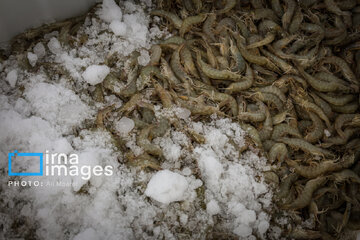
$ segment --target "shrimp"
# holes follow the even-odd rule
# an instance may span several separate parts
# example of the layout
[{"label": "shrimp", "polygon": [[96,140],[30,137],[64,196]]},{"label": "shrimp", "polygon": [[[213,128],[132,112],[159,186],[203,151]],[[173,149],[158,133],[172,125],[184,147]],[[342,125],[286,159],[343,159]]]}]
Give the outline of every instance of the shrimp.
[{"label": "shrimp", "polygon": [[249,136],[255,144],[256,146],[261,147],[262,147],[262,143],[260,138],[259,133],[252,125],[243,123],[239,123],[240,127],[246,132],[247,132]]},{"label": "shrimp", "polygon": [[106,115],[110,113],[114,109],[115,105],[114,103],[113,105],[111,105],[101,110],[97,113],[96,120],[96,126],[99,128],[103,129],[105,128],[104,125],[104,118],[106,118]]},{"label": "shrimp", "polygon": [[173,106],[171,98],[171,95],[158,83],[154,81],[153,84],[158,95],[159,95],[159,99],[160,98],[164,108],[169,108]]},{"label": "shrimp", "polygon": [[283,29],[275,22],[271,20],[265,19],[263,20],[262,20],[258,26],[258,31],[262,34],[266,34],[268,32],[283,32]]},{"label": "shrimp", "polygon": [[255,55],[248,51],[243,44],[239,41],[237,41],[237,45],[240,52],[243,57],[244,58],[248,61],[259,65],[264,66],[275,72],[279,72],[279,69],[268,59],[266,57],[260,56]]},{"label": "shrimp", "polygon": [[302,229],[298,227],[294,229],[293,229],[289,235],[290,238],[295,239],[319,239],[323,237],[323,234],[319,231],[310,230],[306,229]]},{"label": "shrimp", "polygon": [[203,61],[199,52],[197,52],[197,62],[201,69],[204,73],[206,75],[210,78],[216,79],[227,80],[238,81],[243,78],[242,77],[242,76],[236,73],[226,70],[218,70],[213,68]]},{"label": "shrimp", "polygon": [[256,9],[252,12],[253,18],[254,20],[267,19],[271,20],[278,23],[279,22],[279,18],[276,14],[272,9],[264,8],[258,8],[260,9]]},{"label": "shrimp", "polygon": [[249,65],[246,65],[246,76],[242,79],[246,79],[244,81],[232,83],[225,89],[225,93],[231,94],[234,92],[239,92],[245,90],[249,88],[253,85],[254,79],[254,75],[253,71]]},{"label": "shrimp", "polygon": [[223,70],[224,69],[229,69],[229,63],[226,57],[222,56],[217,56],[216,59],[219,65],[219,68]]},{"label": "shrimp", "polygon": [[291,42],[296,38],[299,36],[295,34],[294,34],[287,36],[280,39],[276,41],[272,44],[272,48],[278,50],[280,50],[284,48]]},{"label": "shrimp", "polygon": [[[257,106],[255,105],[256,108],[258,106],[257,110],[258,109],[260,109],[256,112],[252,112],[252,110],[249,111],[251,112],[247,112],[243,111],[239,112],[238,116],[237,116],[239,120],[247,121],[260,122],[264,121],[265,119],[265,115],[262,111],[266,111],[266,106],[261,102],[257,102]],[[249,105],[248,108],[249,109],[251,105]]]},{"label": "shrimp", "polygon": [[191,81],[191,79],[189,75],[186,72],[184,68],[181,64],[180,59],[180,52],[181,50],[184,46],[184,44],[182,44],[174,51],[171,57],[170,64],[171,68],[175,74],[183,83],[186,82]]},{"label": "shrimp", "polygon": [[330,57],[325,57],[322,61],[322,63],[328,63],[333,64],[339,67],[345,78],[349,80],[348,81],[357,86],[359,86],[359,82],[356,78],[355,74],[352,71],[348,64],[342,59],[336,56],[328,56]]},{"label": "shrimp", "polygon": [[272,117],[273,121],[272,119],[274,125],[277,125],[285,121],[289,114],[287,110],[284,111],[279,113],[273,116]]},{"label": "shrimp", "polygon": [[279,200],[286,198],[289,194],[291,189],[291,187],[296,181],[299,177],[300,176],[296,173],[290,173],[281,183],[279,189],[279,190],[276,195],[276,198]]},{"label": "shrimp", "polygon": [[236,64],[236,67],[233,69],[237,72],[242,72],[244,71],[246,67],[246,63],[239,50],[235,44],[234,44],[232,39],[230,39],[230,51],[232,55],[232,56],[235,60]]},{"label": "shrimp", "polygon": [[342,87],[338,89],[344,92],[349,92],[354,91],[351,87],[348,82],[339,78],[334,75],[324,71],[320,71],[315,74],[314,77],[321,80],[321,81],[325,81],[331,83],[335,83],[341,86]]},{"label": "shrimp", "polygon": [[170,21],[175,27],[175,28],[180,29],[182,26],[183,21],[175,14],[173,13],[167,12],[163,10],[154,10],[149,14],[154,15],[164,17]]},{"label": "shrimp", "polygon": [[300,165],[295,161],[290,159],[286,160],[286,162],[289,166],[294,168],[296,173],[304,177],[309,178],[313,178],[317,177],[326,173],[339,171],[342,169],[350,167],[354,162],[355,160],[354,154],[349,154],[351,155],[345,155],[340,162],[336,162],[332,160],[329,160],[323,161],[315,165],[305,166]]},{"label": "shrimp", "polygon": [[260,109],[265,109],[260,111],[265,111],[265,116],[266,118],[262,128],[259,133],[260,135],[261,140],[265,140],[270,138],[273,131],[273,124],[271,115],[269,110],[261,101],[263,107]]},{"label": "shrimp", "polygon": [[297,104],[298,104],[302,107],[308,110],[313,112],[319,116],[326,124],[329,129],[333,128],[332,127],[328,117],[325,114],[322,109],[321,109],[316,105],[313,103],[309,102],[309,101],[302,98],[298,96],[293,96],[293,98]]},{"label": "shrimp", "polygon": [[181,49],[180,54],[180,56],[183,61],[184,65],[185,71],[189,72],[190,74],[197,78],[199,78],[199,76],[196,69],[192,56],[191,52],[190,51],[187,46],[185,46]]},{"label": "shrimp", "polygon": [[308,206],[312,198],[313,193],[320,187],[326,183],[327,179],[326,177],[322,176],[321,176],[314,179],[308,181],[305,186],[303,191],[299,194],[298,198],[296,199],[291,203],[287,204],[282,207],[285,209],[291,209],[295,210],[304,208],[304,207]]},{"label": "shrimp", "polygon": [[340,136],[344,138],[345,138],[345,134],[343,130],[342,131],[342,126],[347,122],[353,121],[354,117],[359,116],[359,114],[341,114],[336,117],[334,125],[335,129]]},{"label": "shrimp", "polygon": [[317,24],[307,23],[303,23],[302,25],[301,23],[300,29],[304,31],[312,33],[311,37],[310,35],[309,38],[310,39],[311,39],[317,43],[318,43],[324,38],[325,34],[324,30],[321,26]]},{"label": "shrimp", "polygon": [[231,112],[233,116],[237,116],[238,114],[238,106],[236,101],[232,96],[225,93],[215,92],[217,91],[211,90],[203,90],[202,93],[209,97],[211,100],[215,101],[220,102],[219,107],[226,104],[230,106]]},{"label": "shrimp", "polygon": [[301,11],[301,8],[299,7],[297,7],[294,14],[293,18],[289,26],[289,28],[288,30],[290,34],[292,34],[296,33],[299,29],[304,17]]},{"label": "shrimp", "polygon": [[309,94],[312,98],[313,99],[315,104],[319,106],[324,112],[326,116],[330,119],[332,119],[334,116],[334,114],[332,110],[330,105],[316,94],[312,92],[309,93]]},{"label": "shrimp", "polygon": [[288,151],[285,144],[283,143],[275,143],[271,148],[269,152],[269,159],[271,163],[275,162],[276,158],[279,162],[280,163],[282,163],[288,155]]},{"label": "shrimp", "polygon": [[275,172],[271,171],[267,171],[263,173],[265,181],[269,183],[275,183],[277,186],[279,183],[279,178],[276,174]]},{"label": "shrimp", "polygon": [[298,127],[299,131],[303,134],[306,134],[306,130],[310,127],[311,127],[312,123],[312,121],[308,120],[301,120],[300,122],[299,120]]},{"label": "shrimp", "polygon": [[356,100],[342,106],[330,105],[333,111],[338,112],[336,113],[350,114],[355,113],[359,107],[359,102]]},{"label": "shrimp", "polygon": [[172,36],[168,38],[167,39],[162,41],[160,44],[161,47],[161,45],[172,44],[180,45],[184,43],[185,43],[185,39],[181,37],[177,36]]},{"label": "shrimp", "polygon": [[352,136],[359,131],[359,128],[346,128],[343,132],[343,136],[337,136],[330,138],[329,138],[324,141],[326,142],[321,144],[322,147],[326,148],[330,147],[334,145],[342,145],[346,144],[350,137]]},{"label": "shrimp", "polygon": [[117,111],[120,113],[126,112],[125,113],[127,114],[131,113],[137,106],[142,99],[143,97],[144,96],[140,93],[138,93],[134,95],[130,98],[130,100],[120,107]]},{"label": "shrimp", "polygon": [[[212,13],[210,14],[209,14],[206,20],[203,25],[202,29],[203,31],[209,38],[212,42],[216,42],[216,39],[212,29],[213,24],[214,25],[216,18],[216,14]],[[200,0],[199,2],[201,2]]]},{"label": "shrimp", "polygon": [[253,93],[252,96],[253,97],[258,100],[265,102],[266,102],[275,106],[279,111],[283,111],[284,107],[284,105],[282,101],[275,95],[270,93],[257,91],[258,92]]},{"label": "shrimp", "polygon": [[161,47],[158,45],[153,45],[150,50],[151,54],[150,59],[150,61],[148,65],[153,65],[151,66],[158,65],[161,57],[162,51]]},{"label": "shrimp", "polygon": [[349,94],[335,95],[327,93],[328,94],[321,93],[317,93],[317,95],[318,95],[326,101],[331,104],[337,106],[343,106],[348,103],[354,100],[355,100],[355,96],[353,94]]},{"label": "shrimp", "polygon": [[[215,29],[215,33],[218,34],[225,35],[226,28],[227,29],[234,29],[236,25],[233,19],[231,18],[223,18],[217,25]],[[221,33],[224,32],[224,34]]]},{"label": "shrimp", "polygon": [[194,0],[191,2],[193,2],[195,9],[196,13],[199,13],[201,10],[203,6],[202,1],[203,0]]},{"label": "shrimp", "polygon": [[352,182],[360,184],[360,177],[353,171],[349,169],[343,169],[343,170],[339,172],[333,173],[331,177],[334,179],[335,183],[348,182]]},{"label": "shrimp", "polygon": [[276,145],[276,142],[272,140],[267,140],[263,141],[263,146],[264,150],[268,152],[268,150],[269,152],[271,148],[275,143]]},{"label": "shrimp", "polygon": [[287,9],[282,17],[282,24],[284,29],[287,30],[289,26],[297,5],[295,1],[296,0],[290,0],[286,2]]},{"label": "shrimp", "polygon": [[277,139],[278,142],[281,142],[286,144],[293,148],[298,149],[300,149],[305,152],[310,154],[315,155],[329,157],[334,157],[334,155],[331,151],[323,149],[314,145],[313,145],[302,139],[296,138],[286,138],[285,137]]},{"label": "shrimp", "polygon": [[193,25],[198,24],[204,22],[207,17],[207,15],[205,14],[200,14],[196,16],[191,16],[186,18],[182,23],[179,32],[181,37],[184,37],[184,34],[188,32],[191,28]]},{"label": "shrimp", "polygon": [[159,157],[163,155],[162,150],[157,146],[151,143],[149,139],[150,132],[154,126],[155,125],[150,125],[142,129],[137,137],[137,145],[141,147],[145,152],[152,155],[159,156]]},{"label": "shrimp", "polygon": [[268,86],[256,89],[257,90],[263,93],[270,93],[276,95],[282,102],[286,102],[286,98],[285,94],[277,87],[272,85],[270,86]]},{"label": "shrimp", "polygon": [[143,89],[144,87],[150,83],[151,83],[151,79],[154,75],[160,79],[162,80],[166,80],[165,79],[162,75],[159,68],[155,66],[148,65],[148,66],[142,68],[140,74],[140,82],[137,86],[139,90]]},{"label": "shrimp", "polygon": [[265,120],[265,116],[264,113],[260,112],[239,112],[239,114],[237,116],[238,119],[243,121],[260,122],[264,121]]},{"label": "shrimp", "polygon": [[271,0],[271,7],[275,13],[278,17],[282,17],[284,13],[283,10],[282,6],[281,5],[279,0]]},{"label": "shrimp", "polygon": [[180,84],[180,82],[178,78],[175,75],[168,63],[164,58],[161,58],[161,73],[168,81],[171,87],[174,87]]},{"label": "shrimp", "polygon": [[275,38],[275,34],[270,32],[268,33],[267,33],[265,37],[261,40],[253,43],[246,46],[247,49],[257,48],[271,43]]},{"label": "shrimp", "polygon": [[226,0],[226,3],[223,9],[217,11],[217,14],[223,14],[228,12],[233,8],[234,8],[237,2],[236,0]]},{"label": "shrimp", "polygon": [[173,96],[176,102],[182,106],[183,108],[187,108],[191,113],[193,115],[197,115],[206,116],[214,114],[214,113],[220,116],[224,116],[224,113],[220,111],[218,107],[209,106],[205,104],[202,97],[195,98],[191,97],[186,98],[189,100],[184,100],[180,98],[175,94],[173,92]]},{"label": "shrimp", "polygon": [[314,89],[320,92],[326,92],[341,91],[348,90],[349,88],[343,85],[336,82],[327,82],[316,78],[304,71],[302,67],[298,66],[298,69],[300,73]]},{"label": "shrimp", "polygon": [[334,0],[324,0],[324,5],[325,3],[326,8],[328,11],[340,16],[349,16],[350,14],[349,12],[345,12],[340,9],[337,5]]},{"label": "shrimp", "polygon": [[307,135],[303,138],[310,143],[314,143],[316,142],[323,137],[324,133],[325,127],[323,123],[319,117],[315,114],[311,112],[308,113],[312,121],[312,123],[311,130],[306,134]]},{"label": "shrimp", "polygon": [[298,138],[302,138],[302,137],[298,129],[294,128],[289,125],[284,123],[285,124],[279,124],[275,126],[272,135],[272,139],[275,140],[288,134],[294,136]]},{"label": "shrimp", "polygon": [[142,169],[149,168],[156,170],[162,170],[159,163],[157,159],[153,157],[146,153],[144,153],[136,157],[135,157],[133,153],[126,153],[125,156],[126,159],[128,159],[129,163],[134,166],[139,167]]}]

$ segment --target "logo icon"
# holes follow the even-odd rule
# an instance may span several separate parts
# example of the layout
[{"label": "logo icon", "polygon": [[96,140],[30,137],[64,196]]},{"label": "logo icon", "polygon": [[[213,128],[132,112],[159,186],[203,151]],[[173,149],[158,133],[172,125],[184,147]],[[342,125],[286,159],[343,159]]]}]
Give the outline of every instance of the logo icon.
[{"label": "logo icon", "polygon": [[[16,149],[13,153],[8,153],[8,175],[11,176],[43,176],[43,153],[18,153]],[[38,157],[40,161],[40,171],[38,172],[12,172],[12,158],[16,158],[18,157]],[[17,160],[20,160],[21,162],[21,158]]]}]

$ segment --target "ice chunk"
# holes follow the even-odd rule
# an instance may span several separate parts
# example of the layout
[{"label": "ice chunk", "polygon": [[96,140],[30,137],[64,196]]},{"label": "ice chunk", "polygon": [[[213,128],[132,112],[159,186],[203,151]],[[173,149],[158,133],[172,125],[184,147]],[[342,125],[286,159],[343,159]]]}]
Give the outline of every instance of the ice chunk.
[{"label": "ice chunk", "polygon": [[120,8],[115,2],[114,0],[104,0],[102,4],[102,8],[99,13],[99,17],[104,21],[110,23],[115,20],[117,20],[121,21],[122,17],[122,12]]},{"label": "ice chunk", "polygon": [[125,36],[127,32],[127,25],[125,23],[118,20],[115,20],[111,22],[109,26],[110,29],[115,35],[120,36]]},{"label": "ice chunk", "polygon": [[168,160],[173,161],[177,161],[181,155],[181,147],[178,145],[177,144],[173,144],[172,141],[167,141],[164,146],[163,149],[165,158]]},{"label": "ice chunk", "polygon": [[269,222],[264,220],[260,221],[260,222],[258,226],[258,230],[261,235],[265,234],[269,227]]},{"label": "ice chunk", "polygon": [[191,114],[190,110],[189,110],[185,108],[178,108],[176,112],[175,111],[176,116],[180,118],[185,120],[189,118]]},{"label": "ice chunk", "polygon": [[145,45],[146,42],[148,37],[148,31],[149,33],[148,26],[146,20],[142,15],[138,14],[125,14],[124,17],[124,21],[131,31],[129,34],[129,40],[133,41],[140,44],[141,45]]},{"label": "ice chunk", "polygon": [[135,125],[133,120],[129,118],[125,117],[122,117],[115,125],[116,130],[125,135],[129,133],[134,127]]},{"label": "ice chunk", "polygon": [[150,60],[150,56],[148,51],[143,49],[141,50],[140,51],[140,56],[138,58],[138,63],[143,66],[147,65],[148,64]]},{"label": "ice chunk", "polygon": [[44,45],[40,42],[39,42],[34,46],[33,51],[37,56],[39,60],[40,59],[42,58],[46,55],[46,51]]},{"label": "ice chunk", "polygon": [[217,202],[218,201],[212,200],[211,201],[207,203],[206,207],[206,211],[211,215],[214,215],[220,213],[220,208]]},{"label": "ice chunk", "polygon": [[177,173],[167,170],[163,170],[158,172],[152,177],[147,186],[145,193],[145,195],[165,204],[169,204],[171,202],[184,200],[185,196],[184,197],[185,193],[188,188],[188,183],[185,177]]},{"label": "ice chunk", "polygon": [[31,66],[34,67],[36,65],[38,58],[39,57],[35,54],[31,52],[28,52],[27,55],[28,60]]},{"label": "ice chunk", "polygon": [[252,234],[252,228],[246,225],[242,224],[238,226],[234,231],[234,233],[243,238],[247,237]]},{"label": "ice chunk", "polygon": [[184,225],[186,225],[188,221],[188,215],[184,214],[181,214],[180,217],[180,222]]},{"label": "ice chunk", "polygon": [[78,234],[72,239],[74,240],[99,240],[101,239],[99,235],[97,233],[93,228],[88,228]]},{"label": "ice chunk", "polygon": [[243,212],[245,210],[245,206],[241,203],[237,202],[235,203],[230,203],[229,205],[229,209],[231,213],[237,216],[240,216]]},{"label": "ice chunk", "polygon": [[57,38],[53,37],[52,37],[48,43],[47,45],[51,53],[56,54],[54,55],[59,54],[62,52],[62,48],[60,43]]},{"label": "ice chunk", "polygon": [[186,176],[192,175],[191,174],[192,172],[190,168],[186,167],[182,170],[182,174]]},{"label": "ice chunk", "polygon": [[11,71],[7,74],[6,79],[8,83],[9,83],[12,88],[14,88],[16,84],[18,76],[17,72],[18,71],[14,69],[14,70]]},{"label": "ice chunk", "polygon": [[256,220],[256,215],[255,211],[251,210],[245,210],[245,212],[244,210],[240,216],[240,221],[244,224],[248,225],[254,223]]},{"label": "ice chunk", "polygon": [[326,129],[324,129],[324,134],[326,137],[330,137],[331,135],[330,131]]},{"label": "ice chunk", "polygon": [[194,152],[200,154],[200,156],[198,159],[198,163],[200,170],[202,174],[206,179],[210,186],[214,185],[218,185],[218,182],[221,175],[223,171],[223,167],[221,163],[219,161],[214,151],[210,149],[195,148]]},{"label": "ice chunk", "polygon": [[228,137],[224,134],[218,129],[213,129],[213,130],[206,133],[205,138],[206,138],[206,142],[209,144],[213,147],[223,148],[228,141]]},{"label": "ice chunk", "polygon": [[70,131],[74,125],[79,124],[86,118],[90,116],[91,112],[89,107],[72,91],[66,88],[59,84],[37,83],[30,88],[26,89],[25,94],[27,100],[28,100],[35,111],[36,115],[40,115],[43,119],[47,120],[52,124],[56,125],[64,131]]},{"label": "ice chunk", "polygon": [[92,65],[88,67],[87,68],[82,75],[83,79],[91,85],[95,85],[102,82],[105,78],[110,72],[110,68],[105,65]]}]

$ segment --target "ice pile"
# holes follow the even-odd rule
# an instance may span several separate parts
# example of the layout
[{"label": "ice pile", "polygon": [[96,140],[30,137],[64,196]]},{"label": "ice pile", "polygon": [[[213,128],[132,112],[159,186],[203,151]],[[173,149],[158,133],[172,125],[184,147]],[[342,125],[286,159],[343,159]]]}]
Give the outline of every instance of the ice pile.
[{"label": "ice pile", "polygon": [[198,164],[206,188],[205,193],[207,204],[206,210],[211,215],[219,214],[228,220],[224,227],[230,230],[235,234],[242,238],[249,237],[254,234],[252,237],[258,236],[263,237],[270,225],[269,222],[270,218],[265,210],[271,208],[271,202],[272,194],[269,190],[268,186],[261,180],[256,179],[261,177],[261,171],[266,169],[266,159],[260,157],[252,151],[247,151],[241,154],[238,148],[241,148],[245,144],[244,139],[245,133],[237,123],[233,123],[228,119],[217,119],[209,124],[196,123],[195,129],[201,134],[205,134],[206,143],[198,146],[194,149],[194,154]]},{"label": "ice pile", "polygon": [[[92,176],[88,179],[67,176],[50,178],[16,177],[15,180],[47,180],[70,182],[70,186],[13,188],[7,186],[7,161],[0,161],[1,183],[4,187],[0,193],[0,223],[2,230],[0,238],[6,233],[12,237],[25,236],[32,239],[174,239],[191,232],[193,238],[205,238],[218,229],[225,230],[243,238],[263,237],[269,226],[269,216],[264,212],[271,209],[271,193],[260,175],[266,161],[251,150],[241,153],[241,147],[246,144],[244,131],[229,119],[215,117],[208,123],[190,121],[190,110],[174,107],[171,113],[196,132],[205,136],[206,143],[192,145],[191,140],[185,132],[179,129],[171,129],[162,137],[153,139],[152,143],[157,145],[163,150],[165,159],[161,164],[162,171],[146,171],[129,167],[123,153],[115,146],[113,136],[104,130],[92,128],[98,111],[109,105],[121,106],[122,101],[112,95],[105,95],[103,103],[95,102],[91,97],[97,84],[102,82],[109,72],[124,70],[126,58],[135,50],[139,52],[138,63],[145,65],[149,58],[148,50],[154,38],[168,34],[150,23],[143,4],[137,5],[130,1],[121,1],[120,7],[112,0],[105,0],[98,13],[100,18],[87,18],[77,34],[87,36],[87,40],[80,46],[70,48],[61,42],[58,31],[48,34],[27,51],[25,57],[34,69],[28,70],[21,67],[17,56],[11,56],[0,64],[0,157],[5,160],[8,153],[16,149],[22,152],[42,152],[46,150],[68,154],[72,152],[79,154],[80,164],[93,165],[112,165],[116,171],[112,176]],[[126,140],[125,146],[137,157],[144,152],[136,143],[135,121],[125,116],[115,122],[115,131]],[[113,67],[104,65],[110,56],[116,56],[117,60]],[[45,63],[51,65],[50,74],[45,67]],[[29,163],[26,170],[30,170],[34,167]],[[163,111],[159,105],[156,111]]]}]

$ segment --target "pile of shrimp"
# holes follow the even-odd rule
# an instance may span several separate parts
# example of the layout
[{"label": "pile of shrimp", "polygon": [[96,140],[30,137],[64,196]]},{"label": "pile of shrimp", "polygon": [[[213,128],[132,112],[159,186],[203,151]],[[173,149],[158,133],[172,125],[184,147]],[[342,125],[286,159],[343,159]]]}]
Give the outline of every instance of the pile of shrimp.
[{"label": "pile of shrimp", "polygon": [[[116,137],[117,144],[132,164],[157,171],[161,168],[158,163],[163,157],[162,151],[151,139],[162,136],[171,128],[182,129],[188,134],[194,143],[204,143],[205,137],[188,128],[175,116],[160,119],[155,116],[154,104],[160,104],[165,110],[177,106],[188,109],[191,113],[190,118],[206,122],[212,115],[230,118],[239,124],[248,133],[249,145],[262,150],[273,169],[264,173],[265,179],[279,189],[274,197],[279,213],[285,212],[292,218],[291,227],[284,232],[286,238],[305,239],[337,239],[345,231],[360,230],[360,224],[360,114],[359,110],[360,62],[360,2],[355,0],[305,0],[301,1],[259,0],[205,0],[172,1],[158,0],[151,15],[162,27],[170,32],[172,36],[152,46],[150,60],[147,66],[140,66],[137,61],[139,54],[135,53],[128,61],[126,77],[120,77],[110,73],[103,82],[97,85],[93,94],[94,100],[101,101],[106,93],[113,93],[125,103],[119,109],[112,105],[98,112],[96,123],[97,127],[107,129],[116,136],[112,119],[126,116],[134,120],[137,131],[136,143],[145,151],[139,156],[135,156],[120,137]],[[298,227],[310,219],[313,224],[308,228]],[[115,85],[120,81],[126,82],[126,86],[120,89]],[[110,65],[114,59],[109,59],[105,64]]]},{"label": "pile of shrimp", "polygon": [[[337,1],[332,0],[282,1],[278,0],[264,1],[260,0],[240,1],[231,0],[223,1],[163,1],[159,0],[151,14],[161,18],[173,36],[152,46],[150,64],[140,70],[141,88],[153,87],[164,107],[171,107],[173,103],[189,109],[193,117],[210,115],[214,113],[237,120],[248,133],[254,145],[262,149],[273,167],[271,171],[264,173],[267,180],[279,189],[274,200],[280,209],[291,212],[293,223],[292,230],[287,231],[288,237],[311,239],[325,238],[329,239],[338,238],[345,230],[360,230],[360,176],[360,115],[359,111],[360,43],[360,2],[355,0]],[[313,219],[313,229],[303,229],[296,227],[308,219]],[[129,101],[140,98],[137,93]]]}]

